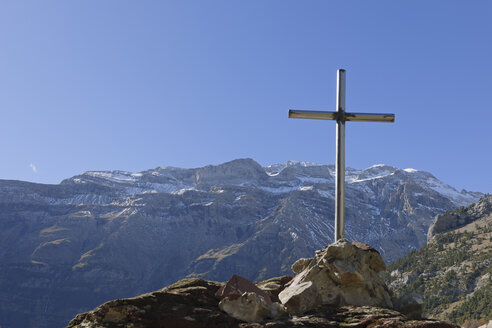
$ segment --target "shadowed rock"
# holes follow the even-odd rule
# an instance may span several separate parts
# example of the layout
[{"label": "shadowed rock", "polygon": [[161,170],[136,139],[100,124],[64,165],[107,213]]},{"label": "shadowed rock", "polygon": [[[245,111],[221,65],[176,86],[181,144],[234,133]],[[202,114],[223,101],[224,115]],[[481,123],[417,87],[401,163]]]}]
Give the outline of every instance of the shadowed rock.
[{"label": "shadowed rock", "polygon": [[221,299],[228,297],[234,296],[238,297],[242,295],[247,292],[251,292],[263,297],[264,300],[268,305],[272,303],[271,299],[267,293],[259,288],[249,280],[240,276],[233,274],[229,281],[219,289],[215,295]]}]

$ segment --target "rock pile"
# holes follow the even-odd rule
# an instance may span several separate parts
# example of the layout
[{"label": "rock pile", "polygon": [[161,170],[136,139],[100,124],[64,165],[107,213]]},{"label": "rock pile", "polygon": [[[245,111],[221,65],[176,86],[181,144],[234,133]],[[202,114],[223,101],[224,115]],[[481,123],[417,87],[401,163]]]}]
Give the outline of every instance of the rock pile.
[{"label": "rock pile", "polygon": [[268,293],[262,290],[245,278],[235,275],[233,275],[229,281],[218,290],[215,296],[222,300],[219,303],[219,308],[233,317],[240,320],[248,322],[261,322],[267,317],[275,319],[288,315],[285,307],[277,302],[272,302]]},{"label": "rock pile", "polygon": [[[411,328],[458,328],[458,326],[435,320],[411,320],[400,313],[389,309],[365,306],[348,306],[336,307],[323,305],[300,316],[296,316],[267,320],[260,323],[249,323],[233,318],[222,311],[217,307],[218,300],[214,295],[223,284],[199,279],[188,279],[180,281],[161,290],[133,298],[110,301],[86,313],[77,315],[69,324],[67,328],[113,328],[117,327],[150,328],[260,328],[311,327],[324,328],[347,327],[369,328],[386,327]],[[255,284],[259,286],[264,284],[275,285],[282,285],[284,277],[279,277]]]},{"label": "rock pile", "polygon": [[378,276],[378,272],[386,269],[384,262],[378,252],[369,246],[358,242],[350,243],[344,240],[340,240],[321,251],[317,251],[314,258],[307,259],[303,258],[294,263],[292,269],[297,274],[289,286],[280,293],[279,297],[283,304],[294,313],[302,313],[320,304],[339,306],[344,305],[365,305],[389,308],[393,307],[390,293],[383,280]]},{"label": "rock pile", "polygon": [[271,327],[296,327],[300,326],[321,327],[419,327],[423,328],[438,327],[447,328],[458,327],[451,324],[430,320],[410,320],[418,317],[418,307],[422,300],[416,294],[401,301],[398,307],[411,309],[411,318],[393,310],[393,304],[389,290],[377,273],[385,269],[385,265],[378,252],[369,246],[361,243],[341,240],[317,252],[314,258],[303,258],[294,263],[292,269],[297,274],[294,278],[286,276],[274,278],[254,284],[246,279],[235,275],[225,284],[196,279],[183,280],[160,291],[125,300],[111,301],[90,312],[79,315],[70,322],[69,328],[138,327],[182,327],[187,328],[216,327]]},{"label": "rock pile", "polygon": [[[255,285],[249,286],[245,279],[234,276],[223,288],[236,291],[232,297],[226,297],[220,302],[219,307],[228,314],[240,320],[251,322],[262,322],[266,317],[274,318],[284,315],[301,315],[322,305],[341,306],[345,305],[374,306],[388,308],[394,308],[390,293],[383,280],[378,276],[378,272],[384,270],[386,267],[379,253],[369,246],[358,242],[351,243],[341,240],[318,252],[314,258],[301,258],[293,264],[292,269],[296,275],[278,295],[279,302],[272,303],[269,297],[260,291],[253,295]],[[245,287],[238,293],[238,281]]]}]

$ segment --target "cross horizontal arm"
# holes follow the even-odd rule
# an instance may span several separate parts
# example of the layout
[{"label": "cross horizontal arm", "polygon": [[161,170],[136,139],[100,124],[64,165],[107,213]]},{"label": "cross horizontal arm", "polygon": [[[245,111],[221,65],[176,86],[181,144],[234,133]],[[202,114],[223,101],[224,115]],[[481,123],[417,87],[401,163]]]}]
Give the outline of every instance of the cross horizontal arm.
[{"label": "cross horizontal arm", "polygon": [[311,119],[332,120],[336,120],[338,116],[338,112],[318,111],[296,110],[290,109],[289,112],[289,118],[298,118]]},{"label": "cross horizontal arm", "polygon": [[[350,113],[344,112],[344,117],[343,121],[349,121],[372,122],[394,122],[395,118],[395,114],[375,113]],[[289,118],[317,119],[324,120],[338,120],[340,114],[339,112],[319,111],[297,110],[289,109]]]},{"label": "cross horizontal arm", "polygon": [[371,122],[394,122],[395,120],[395,115],[393,114],[381,113],[348,113],[346,112],[344,116],[345,116],[345,121],[350,121]]}]

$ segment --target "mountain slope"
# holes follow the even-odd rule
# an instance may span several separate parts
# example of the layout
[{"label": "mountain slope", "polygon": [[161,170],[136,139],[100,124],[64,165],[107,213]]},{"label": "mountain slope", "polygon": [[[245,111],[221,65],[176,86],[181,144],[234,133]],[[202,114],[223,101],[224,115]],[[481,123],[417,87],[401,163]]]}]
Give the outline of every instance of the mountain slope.
[{"label": "mountain slope", "polygon": [[478,326],[480,320],[485,324],[492,316],[492,195],[487,195],[478,202],[467,207],[445,213],[437,216],[430,229],[429,243],[417,251],[413,251],[405,257],[398,260],[389,266],[391,274],[387,277],[393,290],[400,294],[415,292],[424,295],[424,313],[429,316],[443,319],[447,319],[468,327]]},{"label": "mountain slope", "polygon": [[[162,167],[138,173],[117,171],[105,172],[88,172],[63,181],[60,185],[46,185],[15,181],[0,180],[0,322],[3,327],[60,327],[78,312],[82,312],[110,299],[133,296],[156,289],[187,276],[195,276],[222,281],[236,273],[255,281],[290,272],[290,266],[295,259],[308,256],[332,242],[334,221],[334,166],[299,162],[289,162],[264,168],[248,158],[217,165],[193,169]],[[426,172],[376,165],[364,170],[347,169],[346,232],[347,238],[368,243],[380,251],[387,262],[393,260],[426,243],[428,228],[436,214],[476,201],[482,194],[455,190]]]}]

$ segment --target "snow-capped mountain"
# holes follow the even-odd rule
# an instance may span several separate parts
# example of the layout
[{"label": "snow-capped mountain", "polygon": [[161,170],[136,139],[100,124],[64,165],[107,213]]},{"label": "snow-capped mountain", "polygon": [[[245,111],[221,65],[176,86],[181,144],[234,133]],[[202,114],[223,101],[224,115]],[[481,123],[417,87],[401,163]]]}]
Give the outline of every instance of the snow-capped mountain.
[{"label": "snow-capped mountain", "polygon": [[[163,167],[136,173],[120,171],[87,172],[65,180],[58,185],[46,185],[0,179],[0,325],[7,327],[55,327],[64,325],[75,313],[85,311],[109,299],[136,295],[159,288],[187,276],[199,276],[215,280],[226,280],[234,273],[256,280],[289,273],[292,262],[301,257],[311,257],[316,249],[320,249],[333,241],[334,227],[334,166],[292,161],[263,167],[251,159],[240,159],[219,165],[190,169]],[[427,230],[436,214],[477,201],[483,194],[476,192],[458,191],[427,172],[381,165],[375,165],[364,170],[346,169],[346,238],[370,244],[381,252],[386,261],[394,260],[425,243]]]},{"label": "snow-capped mountain", "polygon": [[[159,167],[155,169],[136,173],[121,171],[90,171],[63,181],[61,185],[72,185],[92,183],[113,188],[121,195],[132,195],[150,193],[182,193],[188,190],[195,190],[208,191],[209,185],[242,186],[248,186],[268,191],[277,194],[281,194],[296,190],[315,190],[323,196],[334,198],[332,194],[323,191],[324,184],[333,184],[335,173],[333,165],[324,165],[308,162],[289,161],[283,164],[274,164],[264,167],[249,159],[231,161],[218,166],[208,166],[196,169],[184,169],[172,167]],[[429,173],[409,168],[405,169],[400,169],[382,164],[378,164],[362,170],[346,168],[346,182],[349,188],[364,189],[363,185],[378,179],[393,180],[398,183],[410,178],[424,188],[433,190],[450,199],[457,206],[467,205],[477,200],[481,193],[463,191],[459,192],[454,188],[442,182]],[[75,199],[75,203],[81,202]]]}]

